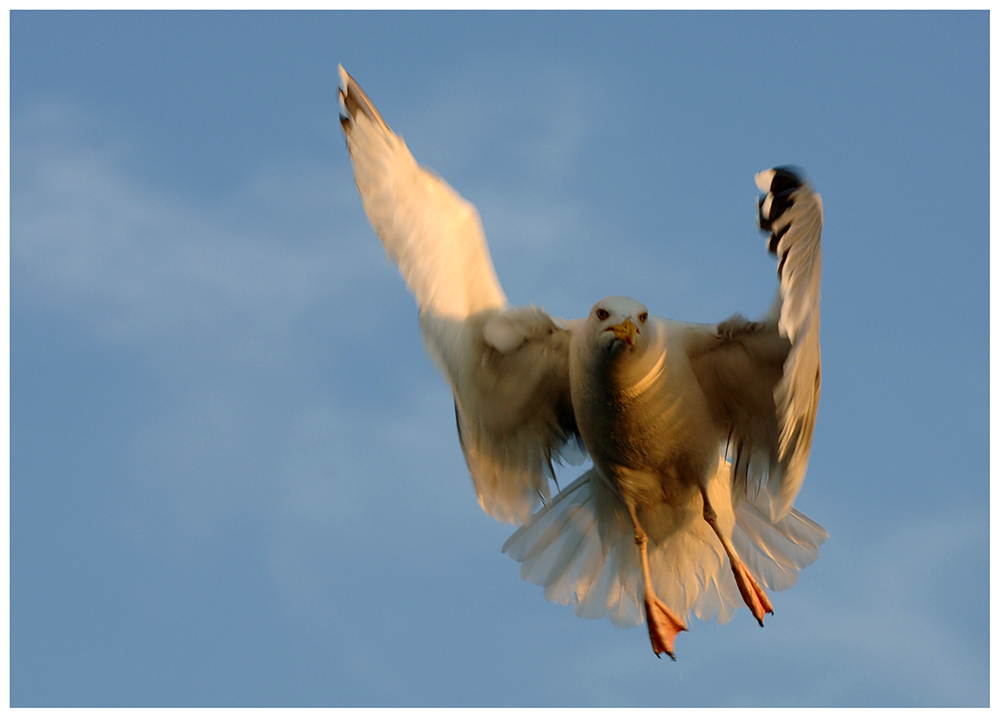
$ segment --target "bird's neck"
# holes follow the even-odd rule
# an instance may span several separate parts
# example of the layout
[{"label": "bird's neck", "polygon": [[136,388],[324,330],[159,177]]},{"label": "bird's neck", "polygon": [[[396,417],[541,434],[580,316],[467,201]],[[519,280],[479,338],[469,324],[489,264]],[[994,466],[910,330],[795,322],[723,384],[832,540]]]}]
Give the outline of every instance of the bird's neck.
[{"label": "bird's neck", "polygon": [[640,346],[613,353],[598,351],[585,356],[574,357],[578,373],[590,376],[591,401],[617,412],[640,406],[653,398],[665,383],[661,380],[670,372],[669,355],[664,336],[652,335]]}]

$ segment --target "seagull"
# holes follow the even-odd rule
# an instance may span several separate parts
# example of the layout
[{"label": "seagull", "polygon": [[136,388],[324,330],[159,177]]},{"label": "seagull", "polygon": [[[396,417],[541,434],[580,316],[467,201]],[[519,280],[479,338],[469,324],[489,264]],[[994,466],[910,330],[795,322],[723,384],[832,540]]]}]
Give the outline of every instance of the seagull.
[{"label": "seagull", "polygon": [[[819,317],[822,201],[796,168],[777,167],[756,174],[758,227],[768,235],[767,248],[778,260],[778,295],[770,312],[755,322],[737,314],[711,326],[655,317],[636,299],[612,295],[595,303],[585,318],[566,321],[552,317],[536,306],[510,307],[497,277],[477,210],[437,175],[417,163],[403,140],[392,131],[355,80],[339,65],[341,121],[365,213],[417,301],[423,344],[452,389],[459,440],[481,508],[493,518],[519,526],[502,549],[521,564],[521,577],[543,587],[546,599],[571,606],[583,618],[609,617],[619,628],[646,623],[653,654],[674,657],[675,636],[686,629],[688,615],[725,622],[744,603],[761,626],[773,607],[766,590],[783,590],[796,582],[799,570],[815,561],[828,532],[792,506],[806,473],[820,391]],[[553,497],[554,465],[589,455],[593,466]]]}]

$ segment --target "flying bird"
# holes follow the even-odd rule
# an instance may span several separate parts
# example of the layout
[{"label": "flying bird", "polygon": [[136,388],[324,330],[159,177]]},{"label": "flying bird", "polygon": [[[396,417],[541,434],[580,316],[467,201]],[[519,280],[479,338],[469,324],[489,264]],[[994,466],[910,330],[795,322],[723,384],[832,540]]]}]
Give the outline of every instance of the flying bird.
[{"label": "flying bird", "polygon": [[[520,525],[502,549],[521,564],[521,577],[542,586],[547,600],[571,605],[582,618],[609,618],[621,627],[646,623],[653,653],[674,656],[675,635],[687,629],[687,615],[724,622],[744,603],[760,624],[773,609],[767,591],[789,588],[800,570],[814,561],[828,532],[792,506],[806,472],[820,390],[819,317],[822,201],[796,170],[784,166],[758,173],[758,227],[768,234],[768,250],[778,258],[779,293],[769,314],[754,322],[737,314],[713,326],[655,317],[637,299],[615,296],[599,300],[584,318],[566,321],[551,317],[538,307],[510,307],[494,270],[478,212],[440,177],[420,166],[351,76],[340,66],[341,122],[366,215],[418,301],[423,344],[452,388],[460,444],[482,509],[497,520]],[[593,466],[553,497],[554,464],[582,450]]]}]

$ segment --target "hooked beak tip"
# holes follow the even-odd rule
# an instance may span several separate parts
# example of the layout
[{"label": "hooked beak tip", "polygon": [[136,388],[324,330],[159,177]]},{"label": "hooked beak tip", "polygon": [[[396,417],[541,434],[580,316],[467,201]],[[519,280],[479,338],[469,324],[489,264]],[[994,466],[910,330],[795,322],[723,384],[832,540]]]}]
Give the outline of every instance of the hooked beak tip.
[{"label": "hooked beak tip", "polygon": [[630,316],[628,317],[620,324],[609,327],[608,331],[613,332],[616,338],[623,341],[630,346],[635,345],[635,340],[638,334],[638,331]]}]

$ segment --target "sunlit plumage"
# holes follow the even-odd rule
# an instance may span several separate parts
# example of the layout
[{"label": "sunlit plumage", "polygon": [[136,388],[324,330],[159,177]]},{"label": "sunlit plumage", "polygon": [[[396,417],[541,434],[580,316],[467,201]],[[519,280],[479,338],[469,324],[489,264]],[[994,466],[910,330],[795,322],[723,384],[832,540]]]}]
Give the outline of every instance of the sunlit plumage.
[{"label": "sunlit plumage", "polygon": [[[827,532],[791,506],[805,476],[820,388],[819,307],[822,212],[820,197],[793,171],[783,167],[758,173],[760,228],[770,233],[768,247],[779,259],[779,295],[770,314],[755,323],[736,315],[716,325],[692,324],[651,316],[644,304],[627,297],[608,297],[594,305],[585,319],[557,321],[538,308],[510,308],[498,281],[476,209],[436,175],[417,165],[402,139],[394,135],[353,79],[340,67],[342,123],[365,211],[417,300],[424,344],[452,387],[460,441],[482,509],[496,519],[520,525],[503,549],[522,565],[521,576],[544,587],[546,599],[572,605],[580,617],[609,617],[620,627],[646,622],[654,652],[672,655],[675,633],[685,629],[688,614],[725,621],[745,603],[760,623],[772,607],[765,589],[780,590],[793,585],[800,569],[814,561]],[[549,491],[555,461],[583,450],[594,466],[555,496]]]}]

